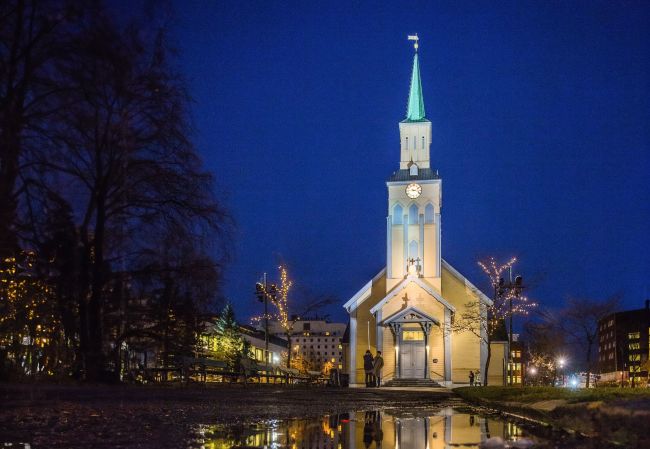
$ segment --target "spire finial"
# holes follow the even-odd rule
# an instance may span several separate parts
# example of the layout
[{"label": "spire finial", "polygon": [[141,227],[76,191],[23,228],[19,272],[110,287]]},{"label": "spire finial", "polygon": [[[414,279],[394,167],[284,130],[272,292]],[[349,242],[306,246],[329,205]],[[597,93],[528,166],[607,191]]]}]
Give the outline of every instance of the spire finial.
[{"label": "spire finial", "polygon": [[409,35],[407,39],[414,42],[415,53],[413,59],[413,65],[407,110],[407,115],[406,119],[409,121],[420,121],[425,119],[425,112],[422,91],[418,55],[419,38],[416,33],[415,35]]},{"label": "spire finial", "polygon": [[408,40],[410,41],[414,41],[414,48],[416,52],[418,51],[419,43],[419,38],[417,34],[417,33],[414,35],[408,35]]}]

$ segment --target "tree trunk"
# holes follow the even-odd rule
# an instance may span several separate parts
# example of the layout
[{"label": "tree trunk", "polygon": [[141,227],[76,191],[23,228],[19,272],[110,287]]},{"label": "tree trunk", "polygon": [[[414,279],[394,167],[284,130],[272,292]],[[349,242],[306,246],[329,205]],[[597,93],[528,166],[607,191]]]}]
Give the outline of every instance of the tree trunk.
[{"label": "tree trunk", "polygon": [[91,294],[88,306],[88,329],[89,339],[86,374],[87,380],[94,381],[102,380],[102,374],[104,370],[102,311],[103,292],[105,273],[103,244],[105,232],[105,208],[100,196],[98,200],[94,233],[92,246],[93,252],[91,288]]},{"label": "tree trunk", "polygon": [[587,365],[587,371],[586,388],[590,387],[591,365],[591,355],[593,342],[590,340],[588,340],[587,351],[587,355],[586,359]]},{"label": "tree trunk", "polygon": [[291,344],[291,337],[290,333],[287,332],[287,339],[288,349],[287,364],[287,368],[291,368],[291,349],[292,351]]},{"label": "tree trunk", "polygon": [[491,346],[489,340],[487,343],[487,355],[485,364],[483,372],[483,386],[487,386],[488,384],[488,373],[491,357]]}]

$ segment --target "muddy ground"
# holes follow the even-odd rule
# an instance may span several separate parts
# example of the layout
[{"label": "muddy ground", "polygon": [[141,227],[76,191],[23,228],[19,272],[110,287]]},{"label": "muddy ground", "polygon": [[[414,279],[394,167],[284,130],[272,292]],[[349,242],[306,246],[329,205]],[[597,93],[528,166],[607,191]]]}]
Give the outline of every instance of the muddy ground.
[{"label": "muddy ground", "polygon": [[452,394],[443,390],[434,392],[390,390],[310,388],[263,385],[233,385],[202,387],[163,387],[0,385],[0,447],[7,443],[30,443],[32,448],[74,448],[78,447],[113,448],[127,447],[148,448],[187,447],[196,435],[197,424],[207,424],[248,422],[266,419],[309,417],[358,410],[396,408],[403,409],[442,406],[447,402],[453,402]]}]

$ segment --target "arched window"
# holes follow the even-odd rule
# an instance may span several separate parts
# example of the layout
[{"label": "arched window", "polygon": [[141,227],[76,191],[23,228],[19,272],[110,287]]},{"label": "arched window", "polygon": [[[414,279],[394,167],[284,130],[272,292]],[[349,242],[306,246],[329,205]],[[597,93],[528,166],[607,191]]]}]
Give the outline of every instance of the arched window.
[{"label": "arched window", "polygon": [[414,240],[412,240],[409,244],[409,253],[408,257],[411,258],[415,259],[419,257],[418,250],[418,242]]},{"label": "arched window", "polygon": [[430,223],[434,223],[434,209],[433,205],[429,203],[429,204],[426,205],[425,210],[425,223],[430,224]]},{"label": "arched window", "polygon": [[422,149],[426,148],[425,147],[425,139],[423,135],[422,140]]},{"label": "arched window", "polygon": [[398,204],[394,206],[393,210],[393,214],[392,223],[395,224],[402,224],[403,222],[403,209],[400,204]]},{"label": "arched window", "polygon": [[409,224],[418,224],[418,207],[416,204],[412,204],[409,209]]},{"label": "arched window", "polygon": [[407,149],[409,149],[408,144],[408,137],[406,137],[405,140],[405,149],[409,150]]}]

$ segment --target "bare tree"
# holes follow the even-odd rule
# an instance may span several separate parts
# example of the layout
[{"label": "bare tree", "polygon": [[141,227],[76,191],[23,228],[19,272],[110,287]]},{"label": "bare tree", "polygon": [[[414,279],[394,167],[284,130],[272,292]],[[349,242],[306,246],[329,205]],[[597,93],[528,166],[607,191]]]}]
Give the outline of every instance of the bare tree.
[{"label": "bare tree", "polygon": [[575,347],[577,352],[583,354],[587,377],[586,386],[589,387],[591,374],[594,368],[593,356],[597,347],[598,325],[600,320],[615,312],[620,303],[620,296],[616,295],[604,300],[598,300],[587,298],[569,298],[562,309],[556,312],[547,311],[545,315],[545,322],[556,332],[560,332],[566,336],[567,342]]},{"label": "bare tree", "polygon": [[525,341],[528,343],[529,359],[530,368],[534,367],[537,371],[534,377],[539,384],[548,385],[554,385],[557,377],[557,367],[558,359],[565,355],[567,346],[565,333],[557,332],[553,325],[550,324],[543,318],[549,315],[547,311],[539,311],[539,315],[542,319],[538,321],[529,321],[524,326]]},{"label": "bare tree", "polygon": [[493,257],[486,262],[479,262],[479,265],[489,277],[494,293],[493,299],[489,302],[480,299],[481,292],[477,290],[473,293],[479,299],[466,303],[463,311],[455,317],[451,325],[451,332],[456,333],[470,332],[478,338],[487,348],[487,355],[485,365],[483,369],[483,385],[488,385],[488,372],[491,359],[491,342],[495,329],[499,328],[509,318],[514,315],[526,315],[530,308],[536,307],[537,304],[528,300],[516,286],[505,287],[503,282],[502,275],[506,270],[510,270],[516,261],[515,257],[503,264],[498,264]]},{"label": "bare tree", "polygon": [[22,159],[28,151],[42,151],[32,140],[34,132],[57,107],[56,94],[66,89],[64,85],[56,83],[54,77],[55,62],[61,55],[61,47],[66,42],[71,30],[70,25],[80,13],[82,1],[67,1],[7,0],[0,3],[0,260],[19,252],[19,243],[17,233],[19,198],[24,193],[20,181]]},{"label": "bare tree", "polygon": [[69,88],[66,94],[67,108],[58,110],[41,143],[49,148],[48,155],[36,160],[27,183],[33,191],[54,189],[73,206],[83,250],[81,261],[81,284],[87,286],[87,293],[79,295],[80,347],[87,379],[99,379],[105,366],[106,340],[104,312],[118,273],[126,271],[134,258],[156,243],[152,240],[166,233],[168,229],[180,230],[189,239],[202,239],[204,235],[219,236],[224,229],[225,213],[213,196],[211,175],[202,171],[200,161],[189,139],[188,98],[183,80],[169,64],[165,30],[146,33],[136,23],[118,24],[100,7],[93,9],[70,44],[69,57],[62,61],[58,69]]},{"label": "bare tree", "polygon": [[292,365],[292,336],[296,322],[300,321],[301,318],[313,313],[334,302],[334,297],[327,295],[315,296],[303,303],[299,313],[292,313],[291,309],[295,310],[298,307],[290,304],[289,295],[294,282],[289,279],[288,272],[285,266],[281,265],[279,268],[280,274],[280,285],[272,284],[268,287],[260,283],[258,287],[263,295],[266,295],[268,300],[275,306],[276,312],[265,316],[254,317],[252,321],[256,323],[260,322],[266,319],[272,319],[277,320],[287,339],[287,366],[289,369]]}]

